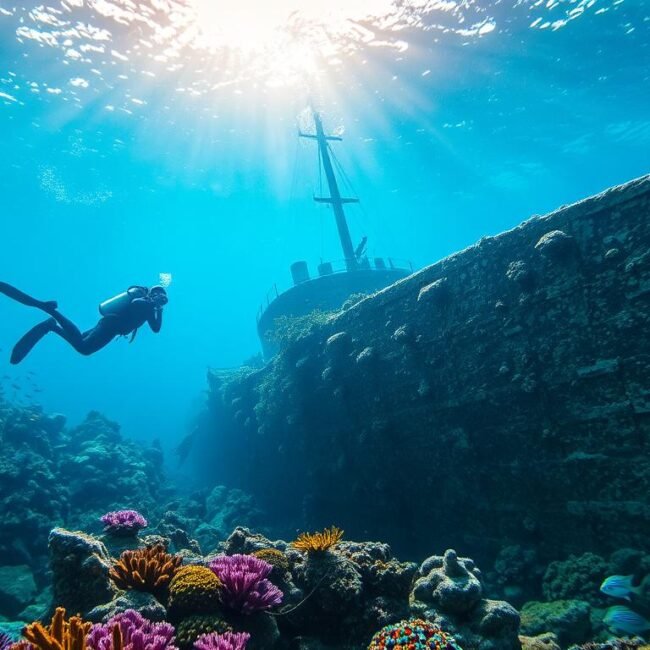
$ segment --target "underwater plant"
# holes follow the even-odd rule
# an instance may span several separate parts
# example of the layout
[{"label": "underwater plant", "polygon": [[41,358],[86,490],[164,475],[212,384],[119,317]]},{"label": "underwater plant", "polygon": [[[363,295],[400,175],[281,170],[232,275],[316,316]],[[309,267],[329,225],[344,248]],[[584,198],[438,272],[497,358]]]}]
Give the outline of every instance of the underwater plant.
[{"label": "underwater plant", "polygon": [[268,562],[250,555],[235,554],[231,556],[218,556],[211,561],[209,567],[223,583],[220,594],[223,606],[237,613],[250,614],[257,611],[266,610],[282,603],[283,593],[267,579],[273,568]]},{"label": "underwater plant", "polygon": [[141,529],[145,528],[148,524],[147,520],[138,512],[134,510],[121,510],[108,512],[99,519],[104,525],[104,533],[115,536],[123,536],[125,537],[136,536]]},{"label": "underwater plant", "polygon": [[175,644],[175,631],[172,625],[166,622],[154,623],[145,618],[137,611],[130,609],[111,617],[106,623],[93,625],[86,639],[86,650],[177,650]]},{"label": "underwater plant", "polygon": [[218,607],[220,590],[222,586],[222,582],[212,570],[204,566],[191,565],[180,568],[175,574],[169,585],[169,600],[168,609],[177,616],[183,613],[192,613],[197,614],[214,612]]},{"label": "underwater plant", "polygon": [[0,650],[8,650],[8,649],[12,644],[13,646],[13,639],[7,634],[1,631],[0,632]]},{"label": "underwater plant", "polygon": [[111,568],[109,575],[117,587],[121,589],[133,589],[157,594],[166,590],[171,580],[182,562],[182,557],[175,555],[168,554],[163,545],[154,545],[141,549],[124,551],[115,565]]},{"label": "underwater plant", "polygon": [[437,625],[421,619],[410,619],[385,627],[374,635],[367,650],[381,650],[388,648],[395,650],[462,650],[453,637],[440,629]]},{"label": "underwater plant", "polygon": [[247,642],[250,638],[250,634],[243,632],[237,633],[227,632],[223,634],[214,633],[203,635],[195,642],[194,647],[197,650],[245,650]]},{"label": "underwater plant", "polygon": [[321,553],[328,550],[336,545],[343,537],[344,531],[334,526],[320,532],[314,533],[301,533],[298,537],[291,545],[298,550],[310,553]]},{"label": "underwater plant", "polygon": [[31,648],[37,650],[85,650],[87,636],[93,623],[83,621],[79,616],[72,616],[69,620],[65,619],[65,608],[58,607],[52,617],[50,625],[46,627],[37,621],[27,626],[23,632],[24,641],[14,644],[13,648]]},{"label": "underwater plant", "polygon": [[183,619],[176,627],[176,640],[179,647],[183,650],[189,649],[200,636],[215,633],[221,634],[233,631],[232,627],[218,614],[204,614],[200,615],[193,615]]}]

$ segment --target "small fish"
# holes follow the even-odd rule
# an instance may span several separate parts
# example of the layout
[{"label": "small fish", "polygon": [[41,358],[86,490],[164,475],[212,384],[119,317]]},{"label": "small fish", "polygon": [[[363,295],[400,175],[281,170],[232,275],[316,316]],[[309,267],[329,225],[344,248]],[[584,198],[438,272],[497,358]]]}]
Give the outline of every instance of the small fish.
[{"label": "small fish", "polygon": [[637,587],[633,587],[632,582],[635,576],[631,575],[626,576],[620,575],[613,575],[606,578],[600,586],[600,591],[606,595],[627,600],[631,600],[631,594],[639,594],[641,590]]},{"label": "small fish", "polygon": [[650,629],[650,622],[643,617],[626,606],[618,605],[609,608],[604,616],[603,621],[610,630],[618,634],[642,634]]},{"label": "small fish", "polygon": [[21,390],[21,386],[20,385],[16,383],[13,383],[11,384],[12,388],[13,388],[17,390]]}]

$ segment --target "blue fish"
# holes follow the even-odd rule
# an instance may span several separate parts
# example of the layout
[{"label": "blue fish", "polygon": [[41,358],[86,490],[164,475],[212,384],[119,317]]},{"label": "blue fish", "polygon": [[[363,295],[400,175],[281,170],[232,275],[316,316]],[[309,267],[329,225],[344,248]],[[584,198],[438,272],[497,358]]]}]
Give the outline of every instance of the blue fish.
[{"label": "blue fish", "polygon": [[608,628],[615,633],[632,634],[642,634],[650,629],[650,622],[643,617],[626,606],[618,605],[608,609],[603,619],[603,621]]},{"label": "blue fish", "polygon": [[622,599],[631,600],[631,594],[639,594],[640,591],[638,587],[633,587],[632,582],[635,576],[631,575],[626,576],[620,575],[612,575],[604,580],[600,587],[601,592],[609,596]]}]

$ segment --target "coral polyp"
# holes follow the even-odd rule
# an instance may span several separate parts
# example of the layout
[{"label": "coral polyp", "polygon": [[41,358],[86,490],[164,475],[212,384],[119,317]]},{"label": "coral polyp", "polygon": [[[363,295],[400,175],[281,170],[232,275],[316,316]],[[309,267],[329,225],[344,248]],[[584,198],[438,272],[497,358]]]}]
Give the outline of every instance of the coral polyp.
[{"label": "coral polyp", "polygon": [[122,552],[119,561],[110,569],[110,577],[119,589],[133,589],[157,594],[166,590],[182,561],[182,557],[173,555],[167,553],[163,545],[156,545],[133,551],[129,550]]},{"label": "coral polyp", "polygon": [[29,647],[33,650],[85,650],[87,636],[93,624],[83,621],[79,616],[72,616],[69,620],[65,619],[65,609],[60,607],[55,610],[49,626],[45,627],[37,621],[27,626],[23,632],[25,641],[15,644],[21,648]]},{"label": "coral polyp", "polygon": [[146,519],[138,512],[134,510],[121,510],[108,512],[99,519],[104,525],[104,533],[109,535],[125,537],[136,536],[141,529],[147,527],[148,523]]},{"label": "coral polyp", "polygon": [[441,630],[437,625],[421,619],[410,619],[385,627],[373,636],[367,650],[382,650],[386,648],[393,650],[462,650],[453,637]]},{"label": "coral polyp", "polygon": [[332,548],[339,543],[343,536],[344,531],[334,526],[323,530],[322,532],[310,533],[301,533],[296,540],[291,545],[298,550],[304,551],[310,553],[322,553]]}]

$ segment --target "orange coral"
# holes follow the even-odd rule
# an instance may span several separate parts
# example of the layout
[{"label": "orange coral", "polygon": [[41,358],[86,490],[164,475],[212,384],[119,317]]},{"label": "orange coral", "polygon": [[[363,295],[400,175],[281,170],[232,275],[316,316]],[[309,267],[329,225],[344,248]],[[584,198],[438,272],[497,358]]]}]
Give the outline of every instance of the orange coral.
[{"label": "orange coral", "polygon": [[182,561],[182,557],[166,553],[164,546],[156,545],[141,549],[124,551],[121,555],[119,561],[110,569],[110,576],[117,587],[121,589],[132,589],[154,593],[166,590]]},{"label": "orange coral", "polygon": [[292,546],[296,549],[310,553],[318,553],[326,551],[336,545],[341,540],[344,531],[334,526],[320,532],[314,533],[303,533],[298,536],[298,539],[292,542]]},{"label": "orange coral", "polygon": [[90,622],[84,622],[79,616],[73,616],[66,622],[65,617],[65,609],[60,607],[55,610],[49,626],[45,627],[39,622],[35,622],[27,626],[23,633],[25,640],[18,643],[12,647],[24,648],[30,646],[39,650],[84,650],[87,635],[92,625]]}]

